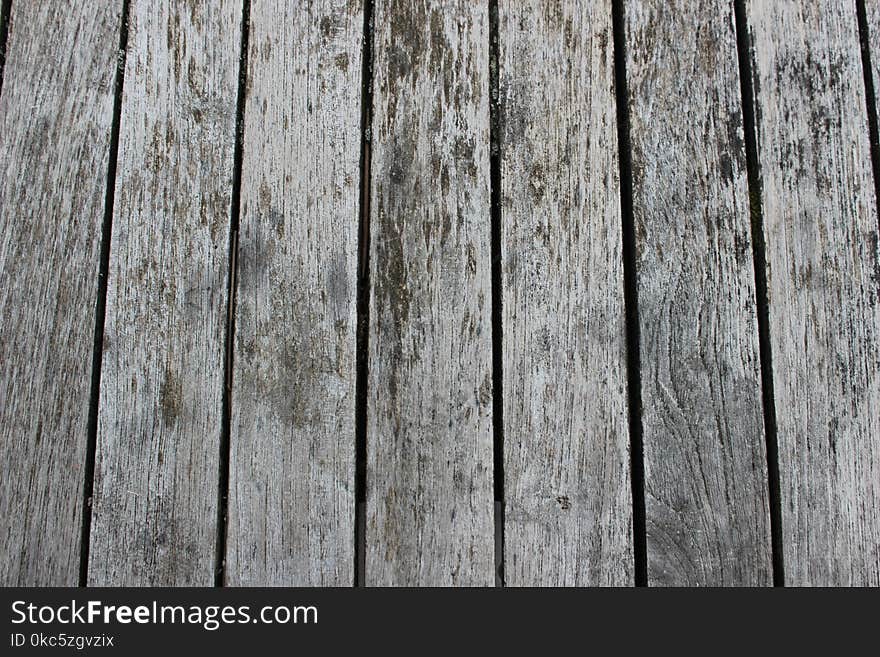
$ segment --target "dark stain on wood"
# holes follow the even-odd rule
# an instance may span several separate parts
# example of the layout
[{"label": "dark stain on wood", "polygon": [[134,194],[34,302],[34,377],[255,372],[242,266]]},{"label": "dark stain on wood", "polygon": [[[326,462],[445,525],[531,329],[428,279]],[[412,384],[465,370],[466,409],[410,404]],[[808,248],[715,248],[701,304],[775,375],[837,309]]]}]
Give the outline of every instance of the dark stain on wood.
[{"label": "dark stain on wood", "polygon": [[181,413],[182,407],[182,382],[170,367],[166,367],[163,381],[161,385],[159,396],[161,415],[166,426],[173,426],[177,421]]}]

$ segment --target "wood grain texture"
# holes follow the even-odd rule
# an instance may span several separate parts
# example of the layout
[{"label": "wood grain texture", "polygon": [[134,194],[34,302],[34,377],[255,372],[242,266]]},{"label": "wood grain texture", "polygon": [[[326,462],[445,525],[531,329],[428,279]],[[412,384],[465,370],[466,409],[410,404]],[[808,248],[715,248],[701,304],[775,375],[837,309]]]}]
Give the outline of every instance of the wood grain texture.
[{"label": "wood grain texture", "polygon": [[502,190],[503,331],[505,459],[505,577],[507,585],[556,586],[624,585],[633,583],[633,549],[621,231],[622,227],[618,167],[611,1],[561,2],[531,0],[519,3],[499,3]]},{"label": "wood grain texture", "polygon": [[648,576],[650,585],[759,585],[771,583],[771,548],[754,272],[733,3],[711,0],[684,2],[641,0],[626,3],[627,72],[631,125],[634,220],[636,235],[644,443]]},{"label": "wood grain texture", "polygon": [[88,582],[98,585],[212,585],[214,578],[227,295],[228,249],[241,14],[240,1],[170,3],[135,0],[130,7],[129,39],[123,99],[110,262],[99,415],[94,507]]},{"label": "wood grain texture", "polygon": [[366,559],[366,582],[373,585],[490,585],[494,583],[492,413],[489,134],[489,45],[487,4],[462,0],[380,0],[375,3],[374,106],[372,129],[371,238]]},{"label": "wood grain texture", "polygon": [[787,0],[773,3],[747,2],[755,90],[758,149],[763,185],[763,208],[767,254],[770,326],[778,433],[782,523],[786,583],[794,585],[880,585],[880,333],[878,219],[869,152],[867,117],[855,3],[824,0],[807,3]]},{"label": "wood grain texture", "polygon": [[33,0],[16,0],[11,15],[0,114],[0,318],[0,505],[0,586],[70,586],[78,583],[90,387],[101,234],[113,112],[114,80],[120,25],[120,2],[104,0],[60,6]]},{"label": "wood grain texture", "polygon": [[354,542],[355,373],[361,70],[363,27],[362,2],[325,0],[315,3],[256,3],[252,4],[248,85],[246,108],[233,387],[227,584],[347,586],[353,584]]}]

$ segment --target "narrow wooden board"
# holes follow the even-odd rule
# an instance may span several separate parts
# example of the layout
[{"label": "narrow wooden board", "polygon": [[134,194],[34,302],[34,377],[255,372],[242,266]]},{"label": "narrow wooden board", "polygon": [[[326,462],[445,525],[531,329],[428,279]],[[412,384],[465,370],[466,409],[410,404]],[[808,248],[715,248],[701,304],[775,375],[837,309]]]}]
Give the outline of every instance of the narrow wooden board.
[{"label": "narrow wooden board", "polygon": [[662,0],[640,0],[626,3],[627,74],[631,127],[634,222],[636,231],[648,566],[650,585],[765,585],[773,580],[757,318],[749,203],[733,3],[711,0],[672,4]]},{"label": "narrow wooden board", "polygon": [[366,582],[372,585],[490,585],[494,583],[490,208],[489,155],[489,41],[487,4],[460,0],[379,1],[375,2],[374,111],[372,126],[371,241],[366,558]]},{"label": "narrow wooden board", "polygon": [[70,586],[78,584],[91,372],[100,251],[112,119],[121,4],[115,0],[68,4],[63,7],[34,0],[16,0],[11,13],[0,112],[0,309],[3,327],[0,342],[0,543],[0,586]]},{"label": "narrow wooden board", "polygon": [[767,253],[770,325],[778,434],[783,546],[786,584],[796,585],[879,585],[880,581],[880,335],[878,221],[869,150],[867,114],[855,3],[824,0],[804,2],[747,3],[756,103],[758,149],[763,185],[763,212]]},{"label": "narrow wooden board", "polygon": [[241,15],[239,0],[181,4],[135,0],[131,5],[112,236],[101,387],[89,580],[92,585],[213,585],[214,579],[227,298],[228,254]]},{"label": "narrow wooden board", "polygon": [[502,157],[502,235],[505,493],[505,577],[507,585],[554,586],[622,585],[633,583],[633,547],[623,286],[622,233],[610,0],[570,3],[530,0],[499,5],[501,153]]},{"label": "narrow wooden board", "polygon": [[363,3],[344,0],[323,0],[315,4],[256,3],[252,5],[244,144],[232,412],[227,584],[344,586],[353,584],[354,541],[355,376],[361,68],[363,29]]}]

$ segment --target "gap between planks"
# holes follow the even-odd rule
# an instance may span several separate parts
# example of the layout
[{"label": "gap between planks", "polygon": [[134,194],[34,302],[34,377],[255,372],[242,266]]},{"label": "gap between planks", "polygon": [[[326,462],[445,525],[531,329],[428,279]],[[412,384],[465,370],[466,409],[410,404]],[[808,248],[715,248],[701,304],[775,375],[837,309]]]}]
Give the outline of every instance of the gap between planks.
[{"label": "gap between planks", "polygon": [[[878,208],[880,208],[880,131],[877,101],[880,81],[874,79],[874,66],[871,49],[871,28],[880,28],[880,20],[869,25],[866,9],[865,0],[856,0],[857,16],[863,73],[864,79],[871,158],[875,189],[875,195]],[[880,34],[874,34],[874,44],[877,45]],[[873,56],[880,57],[880,48],[876,48]],[[875,17],[880,15],[880,10],[873,9]],[[880,229],[880,221],[877,228]]]},{"label": "gap between planks", "polygon": [[0,6],[0,94],[2,94],[3,78],[5,64],[8,35],[11,12],[11,8],[12,0],[4,0]]},{"label": "gap between planks", "polygon": [[636,248],[633,203],[631,145],[626,66],[626,49],[624,0],[613,0],[612,7],[615,82],[618,140],[618,157],[620,181],[621,211],[623,226],[622,237],[627,364],[627,383],[631,460],[631,477],[633,517],[634,584],[639,587],[647,586],[647,541],[643,444],[639,318],[638,309],[638,284],[636,262]]},{"label": "gap between planks", "polygon": [[758,156],[756,127],[754,111],[754,94],[747,20],[743,0],[735,0],[734,8],[745,144],[757,312],[760,366],[762,386],[762,403],[766,445],[773,581],[774,586],[784,586],[784,565],[782,541],[781,498],[780,493],[777,436],[777,423],[774,393],[767,282],[766,245],[764,240],[763,197]]},{"label": "gap between planks", "polygon": [[230,473],[230,447],[236,299],[237,288],[238,240],[241,210],[241,191],[244,133],[244,119],[246,108],[250,19],[250,0],[243,0],[236,113],[229,242],[227,302],[227,322],[226,326],[222,410],[222,422],[219,459],[217,535],[215,565],[215,587],[225,586],[225,566],[228,524],[228,504]]},{"label": "gap between planks", "polygon": [[368,404],[369,344],[369,322],[370,278],[369,274],[370,232],[370,196],[371,132],[373,92],[373,27],[374,5],[373,0],[364,0],[362,59],[361,103],[361,132],[358,266],[355,405],[355,468],[354,587],[365,586],[366,546],[367,408]]},{"label": "gap between planks", "polygon": [[489,48],[490,178],[491,248],[492,333],[493,411],[493,462],[495,565],[495,582],[497,587],[505,586],[504,567],[505,545],[504,452],[503,357],[503,313],[502,302],[503,296],[501,274],[502,267],[501,232],[502,211],[501,206],[502,173],[501,166],[501,147],[499,68],[500,34],[498,0],[490,0],[489,5]]}]

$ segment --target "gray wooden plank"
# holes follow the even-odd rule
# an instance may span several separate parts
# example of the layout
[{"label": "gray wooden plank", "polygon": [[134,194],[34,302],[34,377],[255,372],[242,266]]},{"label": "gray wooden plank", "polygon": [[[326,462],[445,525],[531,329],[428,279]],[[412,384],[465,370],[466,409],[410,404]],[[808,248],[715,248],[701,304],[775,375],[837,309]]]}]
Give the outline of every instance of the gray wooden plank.
[{"label": "gray wooden plank", "polygon": [[494,581],[493,503],[489,137],[489,45],[487,4],[462,0],[378,0],[375,5],[374,97],[371,198],[371,271],[367,451],[366,582],[375,585],[491,585]]},{"label": "gray wooden plank", "polygon": [[91,370],[103,208],[107,175],[121,6],[114,0],[74,3],[62,7],[32,0],[16,0],[11,14],[0,113],[0,313],[3,326],[0,348],[0,531],[0,586],[76,585],[78,581]]},{"label": "gray wooden plank", "polygon": [[626,3],[627,73],[631,126],[634,222],[636,231],[648,566],[650,585],[769,585],[772,577],[765,439],[762,411],[759,349],[750,216],[733,3],[716,0],[671,3],[659,0],[641,0]]},{"label": "gray wooden plank", "polygon": [[618,168],[611,1],[559,2],[532,0],[499,5],[501,150],[502,158],[502,237],[505,493],[505,577],[507,585],[624,585],[633,583],[633,547],[621,234],[622,226]]},{"label": "gray wooden plank", "polygon": [[796,585],[880,585],[880,333],[878,219],[869,152],[866,103],[854,3],[823,0],[808,3],[788,1],[747,3],[754,76],[758,149],[763,185],[763,213],[767,254],[770,326],[777,419],[785,583]]},{"label": "gray wooden plank", "polygon": [[210,3],[159,3],[135,0],[130,7],[129,41],[122,110],[103,355],[89,580],[94,585],[213,585],[214,576],[227,295],[228,251],[241,13],[239,0],[220,0]]},{"label": "gray wooden plank", "polygon": [[349,585],[353,584],[354,542],[355,373],[361,70],[363,27],[362,2],[323,0],[316,3],[256,3],[252,4],[248,85],[245,121],[231,440],[227,583],[237,585]]}]

